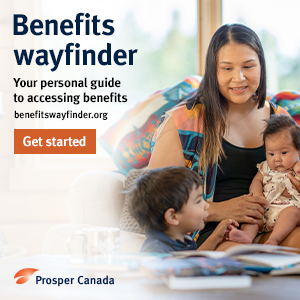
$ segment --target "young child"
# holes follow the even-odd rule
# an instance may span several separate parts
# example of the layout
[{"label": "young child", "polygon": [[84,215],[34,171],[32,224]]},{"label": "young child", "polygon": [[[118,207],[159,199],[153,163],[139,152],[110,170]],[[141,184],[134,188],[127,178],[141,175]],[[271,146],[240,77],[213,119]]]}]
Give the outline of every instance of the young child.
[{"label": "young child", "polygon": [[[164,168],[156,169],[151,170],[138,180],[130,193],[129,211],[137,221],[141,227],[145,228],[146,238],[140,252],[156,252],[164,253],[172,251],[193,250],[197,249],[196,242],[186,233],[196,231],[203,228],[208,216],[208,212],[209,204],[203,200],[202,180],[200,176],[196,173],[187,168],[181,167],[168,167]],[[214,250],[219,243],[223,240],[226,231],[230,230],[232,226],[240,226],[235,220],[223,220],[207,240],[202,245],[199,249],[204,250]]]},{"label": "young child", "polygon": [[[300,224],[300,193],[292,186],[291,182],[287,177],[287,173],[294,173],[294,177],[300,174],[300,164],[299,160],[300,146],[300,129],[291,117],[284,115],[278,115],[270,118],[267,122],[267,126],[263,133],[263,139],[265,146],[267,160],[257,165],[258,171],[251,184],[250,191],[255,196],[263,195],[269,201],[269,205],[265,208],[264,221],[262,232],[272,232],[265,244],[277,245],[284,240],[293,229]],[[231,231],[227,233],[229,240],[242,243],[251,243],[257,234],[259,228],[257,224],[242,224],[241,231],[233,227]]]}]

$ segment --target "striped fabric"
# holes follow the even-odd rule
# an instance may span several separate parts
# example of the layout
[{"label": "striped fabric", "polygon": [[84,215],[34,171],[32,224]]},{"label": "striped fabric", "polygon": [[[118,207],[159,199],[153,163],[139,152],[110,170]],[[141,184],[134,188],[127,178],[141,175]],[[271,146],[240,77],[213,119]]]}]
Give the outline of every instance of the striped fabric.
[{"label": "striped fabric", "polygon": [[300,127],[300,94],[299,92],[291,91],[282,91],[275,95],[270,98],[271,102],[276,104],[280,107],[284,108],[293,118]]}]

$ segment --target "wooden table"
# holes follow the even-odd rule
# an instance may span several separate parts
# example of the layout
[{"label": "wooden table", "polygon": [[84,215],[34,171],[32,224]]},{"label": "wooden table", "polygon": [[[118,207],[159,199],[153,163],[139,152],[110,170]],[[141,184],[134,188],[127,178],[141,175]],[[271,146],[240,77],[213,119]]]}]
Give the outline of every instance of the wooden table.
[{"label": "wooden table", "polygon": [[[279,300],[300,299],[300,276],[271,277],[266,275],[262,277],[253,277],[253,283],[251,288],[241,289],[229,289],[182,291],[177,291],[169,290],[163,283],[158,280],[150,280],[146,278],[139,278],[121,277],[113,275],[108,272],[103,273],[103,277],[106,273],[110,277],[114,277],[114,285],[78,285],[77,280],[78,276],[91,277],[96,277],[93,272],[72,269],[70,266],[70,256],[62,256],[41,255],[37,256],[27,257],[6,262],[0,263],[0,300],[40,300],[49,299],[54,300],[58,299],[71,300],[91,300],[95,299],[108,300],[112,299],[121,300],[149,300],[164,300],[205,299],[239,300],[243,299],[264,300]],[[75,278],[73,285],[62,285],[58,287],[57,285],[37,284],[35,276],[40,276],[46,278],[52,278],[56,277],[65,278]],[[22,268],[33,268],[40,269],[25,283],[20,285],[15,283],[14,274]]]}]

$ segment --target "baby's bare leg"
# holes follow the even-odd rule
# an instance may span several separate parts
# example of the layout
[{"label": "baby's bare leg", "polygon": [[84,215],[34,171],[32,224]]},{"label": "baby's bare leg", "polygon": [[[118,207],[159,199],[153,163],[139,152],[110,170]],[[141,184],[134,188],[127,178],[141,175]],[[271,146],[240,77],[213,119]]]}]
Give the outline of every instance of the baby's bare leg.
[{"label": "baby's bare leg", "polygon": [[273,230],[269,238],[265,243],[266,244],[277,245],[285,239],[294,228],[298,225],[300,225],[300,209],[294,206],[290,206],[282,210],[279,215]]},{"label": "baby's bare leg", "polygon": [[228,234],[228,240],[245,244],[251,244],[253,240],[256,236],[258,231],[258,225],[256,224],[242,224],[241,228],[240,230],[234,227],[232,228]]}]

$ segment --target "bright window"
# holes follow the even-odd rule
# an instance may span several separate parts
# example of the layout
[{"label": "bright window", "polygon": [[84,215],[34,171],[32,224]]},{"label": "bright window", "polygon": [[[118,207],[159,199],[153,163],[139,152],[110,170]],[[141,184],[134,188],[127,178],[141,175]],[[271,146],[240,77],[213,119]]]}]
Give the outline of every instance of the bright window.
[{"label": "bright window", "polygon": [[242,23],[253,29],[259,36],[263,45],[266,59],[267,69],[267,85],[268,91],[275,93],[281,90],[296,90],[300,91],[300,47],[299,22],[300,0],[253,0],[249,1],[243,0],[222,0],[223,20],[223,24],[228,23]]},{"label": "bright window", "polygon": [[[127,96],[128,101],[124,103],[81,103],[77,105],[70,103],[64,104],[48,103],[43,106],[44,111],[64,111],[71,110],[75,112],[82,110],[89,112],[108,112],[108,120],[90,119],[86,120],[80,119],[57,120],[43,119],[42,128],[97,128],[97,136],[101,136],[109,126],[113,124],[129,109],[152,93],[167,86],[171,86],[191,74],[196,74],[197,1],[173,0],[145,0],[141,1],[135,0],[99,0],[95,1],[55,0],[43,0],[42,12],[44,19],[55,19],[60,20],[67,19],[74,20],[77,13],[90,13],[90,20],[94,15],[98,15],[99,19],[110,19],[114,20],[113,26],[115,30],[112,36],[79,35],[64,36],[63,34],[44,36],[42,41],[44,49],[65,49],[67,43],[80,43],[80,49],[93,49],[97,53],[110,43],[113,49],[138,49],[138,53],[134,57],[133,65],[118,66],[114,65],[108,66],[95,65],[75,66],[74,62],[67,66],[62,61],[56,71],[50,72],[51,67],[43,67],[42,78],[47,79],[76,79],[101,80],[114,78],[121,81],[121,88],[103,88],[95,90],[53,88],[44,90],[44,94],[53,94],[60,95],[66,93],[75,95],[84,93],[98,95],[109,95],[112,91]],[[98,147],[97,156],[105,157],[105,152]]]}]

